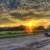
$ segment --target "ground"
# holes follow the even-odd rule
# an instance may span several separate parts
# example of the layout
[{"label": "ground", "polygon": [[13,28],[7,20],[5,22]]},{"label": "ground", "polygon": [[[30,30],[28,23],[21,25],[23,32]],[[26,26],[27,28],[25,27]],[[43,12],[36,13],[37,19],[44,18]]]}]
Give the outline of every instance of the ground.
[{"label": "ground", "polygon": [[[47,46],[49,46],[48,43],[49,45],[48,39],[49,41],[50,37],[45,37],[42,33],[40,37],[40,35],[34,36],[33,35],[27,36],[23,36],[14,38],[10,38],[0,39],[0,49],[3,50],[4,47],[4,50],[9,50],[15,48],[20,48],[24,47],[25,48],[30,47],[30,49],[31,50],[31,48],[34,49],[34,47],[38,50],[39,48],[40,50],[46,47],[45,46],[49,47]],[[36,47],[40,45],[40,44],[41,43],[44,44],[43,47],[38,48]],[[37,45],[36,42],[40,43],[38,45]],[[45,42],[44,43],[44,41],[45,41]],[[45,45],[46,44],[48,45]],[[28,48],[28,50],[29,50],[29,49]]]}]

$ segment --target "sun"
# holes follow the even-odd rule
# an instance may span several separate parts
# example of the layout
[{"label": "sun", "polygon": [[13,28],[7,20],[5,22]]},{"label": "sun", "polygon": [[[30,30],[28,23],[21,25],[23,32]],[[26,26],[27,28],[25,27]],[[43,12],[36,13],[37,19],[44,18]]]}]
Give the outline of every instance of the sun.
[{"label": "sun", "polygon": [[23,25],[25,26],[25,31],[28,32],[33,32],[33,26],[34,28],[37,24],[37,21],[35,20],[28,20],[30,21],[25,21]]}]

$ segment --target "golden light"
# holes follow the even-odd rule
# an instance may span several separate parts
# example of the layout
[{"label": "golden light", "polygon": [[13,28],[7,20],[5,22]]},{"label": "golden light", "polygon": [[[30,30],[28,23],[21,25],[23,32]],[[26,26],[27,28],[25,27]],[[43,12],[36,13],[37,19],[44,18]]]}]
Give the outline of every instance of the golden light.
[{"label": "golden light", "polygon": [[33,29],[39,26],[44,26],[46,29],[49,24],[50,26],[50,19],[32,19],[24,18],[27,20],[20,21],[22,20],[16,21],[13,23],[6,23],[0,24],[0,27],[14,27],[22,25],[25,26],[25,31],[28,32],[32,32],[36,29]]},{"label": "golden light", "polygon": [[25,28],[26,33],[27,32],[31,32],[36,31],[33,29],[39,26],[44,26],[44,28],[48,28],[46,27],[50,24],[50,20],[46,19],[35,19],[37,20],[33,19],[35,20],[32,19],[31,20],[27,20],[22,23],[23,26],[24,24]]},{"label": "golden light", "polygon": [[38,21],[36,20],[32,20],[32,19],[28,21],[24,21],[22,25],[26,26],[25,27],[25,31],[28,32],[32,32],[33,31],[33,27],[34,28],[39,25],[37,25],[38,23]]}]

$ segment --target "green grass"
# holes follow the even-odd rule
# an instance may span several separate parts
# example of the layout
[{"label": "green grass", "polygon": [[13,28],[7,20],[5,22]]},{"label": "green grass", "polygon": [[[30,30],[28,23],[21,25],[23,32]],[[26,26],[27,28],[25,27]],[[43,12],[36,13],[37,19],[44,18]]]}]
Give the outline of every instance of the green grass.
[{"label": "green grass", "polygon": [[26,34],[25,32],[13,31],[0,31],[0,37],[11,37],[23,35],[27,35]]},{"label": "green grass", "polygon": [[0,38],[6,37],[10,38],[8,37],[13,37],[24,36],[31,35],[35,35],[33,36],[40,34],[38,33],[30,33],[30,34],[23,31],[0,31]]}]

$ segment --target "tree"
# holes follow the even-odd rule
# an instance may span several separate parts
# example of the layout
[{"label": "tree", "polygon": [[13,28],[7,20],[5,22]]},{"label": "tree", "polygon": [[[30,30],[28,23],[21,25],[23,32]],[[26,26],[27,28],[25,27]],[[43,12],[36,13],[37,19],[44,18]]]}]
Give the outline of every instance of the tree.
[{"label": "tree", "polygon": [[50,33],[50,24],[47,29],[47,31],[49,31]]},{"label": "tree", "polygon": [[18,31],[24,31],[24,26],[20,25],[22,26],[16,27],[17,32]]},{"label": "tree", "polygon": [[46,29],[42,26],[37,27],[38,30],[42,30]]},{"label": "tree", "polygon": [[45,32],[45,28],[42,26],[38,26],[40,27],[36,27],[35,30],[38,32]]}]

